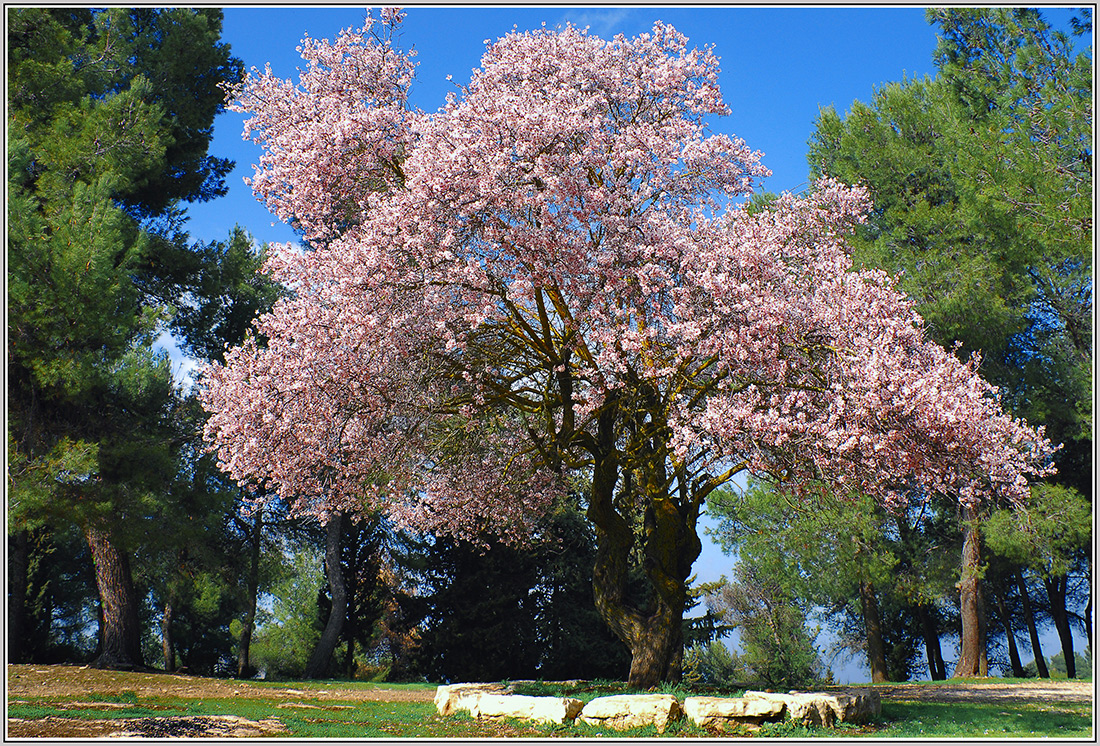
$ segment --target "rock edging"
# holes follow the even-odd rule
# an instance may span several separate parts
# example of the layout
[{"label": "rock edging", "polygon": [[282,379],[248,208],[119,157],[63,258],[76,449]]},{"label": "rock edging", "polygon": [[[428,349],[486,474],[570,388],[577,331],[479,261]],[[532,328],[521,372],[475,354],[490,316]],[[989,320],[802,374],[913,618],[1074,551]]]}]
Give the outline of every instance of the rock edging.
[{"label": "rock edging", "polygon": [[514,718],[542,723],[565,724],[577,719],[588,724],[618,730],[654,725],[660,734],[673,722],[685,716],[698,726],[723,728],[734,726],[758,727],[764,723],[787,719],[809,726],[832,726],[838,723],[862,723],[881,713],[881,702],[878,692],[868,689],[853,693],[799,692],[778,693],[749,691],[739,698],[713,697],[688,697],[681,703],[675,696],[667,694],[614,695],[596,698],[585,704],[575,698],[514,695],[502,684],[453,684],[438,687],[435,699],[436,710],[443,716],[466,710],[475,719]]}]

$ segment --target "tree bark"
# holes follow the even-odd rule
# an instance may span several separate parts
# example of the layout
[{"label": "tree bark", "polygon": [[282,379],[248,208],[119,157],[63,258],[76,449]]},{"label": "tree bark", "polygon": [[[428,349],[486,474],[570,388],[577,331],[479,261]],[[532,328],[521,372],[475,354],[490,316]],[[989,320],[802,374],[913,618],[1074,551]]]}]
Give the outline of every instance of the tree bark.
[{"label": "tree bark", "polygon": [[873,586],[870,582],[861,580],[859,584],[859,594],[866,636],[868,657],[870,666],[872,683],[882,683],[889,680],[887,668],[879,609]]},{"label": "tree bark", "polygon": [[[665,481],[660,473],[650,475],[648,484],[638,486],[646,491],[647,506],[644,518],[643,569],[653,588],[655,599],[651,608],[640,610],[626,600],[630,552],[634,544],[633,528],[614,508],[614,494],[619,475],[619,463],[614,441],[615,407],[609,406],[599,416],[595,446],[592,490],[587,515],[596,528],[597,550],[593,578],[593,588],[597,610],[618,638],[626,644],[633,656],[627,683],[637,689],[648,689],[662,682],[679,683],[682,673],[683,651],[683,615],[687,599],[687,582],[691,567],[702,548],[696,532],[698,505],[694,499],[681,499],[680,503],[661,491]],[[633,490],[627,474],[627,492]]]},{"label": "tree bark", "polygon": [[1058,633],[1067,671],[1067,678],[1076,678],[1075,656],[1069,619],[1065,603],[1066,597],[1067,579],[1064,575],[1044,579],[1044,583],[1050,603],[1051,615]]},{"label": "tree bark", "polygon": [[1015,575],[1017,587],[1019,593],[1033,653],[1039,678],[1049,678],[1049,673],[1041,647],[1040,640],[1030,602],[1030,596],[1021,572],[1018,569]]},{"label": "tree bark", "polygon": [[173,672],[176,670],[175,661],[176,655],[171,633],[171,624],[173,616],[173,600],[170,594],[165,603],[162,614],[161,623],[162,649],[164,662],[164,668],[166,672]]},{"label": "tree bark", "polygon": [[141,650],[141,634],[138,615],[138,605],[128,558],[114,540],[110,527],[89,521],[83,528],[92,555],[100,604],[100,654],[92,665],[98,668],[119,669],[123,670],[144,667]]},{"label": "tree bark", "polygon": [[919,604],[917,611],[922,630],[923,638],[925,643],[930,677],[933,681],[946,680],[947,676],[941,650],[938,631],[935,620],[927,607]]},{"label": "tree bark", "polygon": [[243,625],[238,653],[237,670],[237,678],[247,678],[250,674],[250,645],[254,627],[258,600],[259,570],[262,536],[262,511],[257,509],[251,529],[250,542],[250,555],[249,574],[247,582],[247,607]]},{"label": "tree bark", "polygon": [[966,507],[960,586],[961,633],[960,656],[953,677],[988,677],[988,661],[986,647],[986,621],[984,611],[981,584],[981,565],[979,519],[976,507]]},{"label": "tree bark", "polygon": [[1025,676],[1014,635],[1007,605],[1002,594],[997,594],[996,601],[1006,636],[1011,668],[1015,677],[1020,678]]},{"label": "tree bark", "polygon": [[26,597],[28,577],[30,533],[26,530],[19,530],[9,537],[8,576],[8,623],[7,634],[9,663],[28,663],[25,642],[25,633],[27,618],[27,608]]},{"label": "tree bark", "polygon": [[1094,650],[1093,643],[1093,628],[1092,621],[1093,599],[1093,586],[1092,582],[1093,574],[1093,560],[1092,549],[1090,546],[1087,550],[1088,601],[1086,605],[1084,620],[1088,650],[1090,651]]},{"label": "tree bark", "polygon": [[347,611],[347,602],[346,589],[341,568],[342,513],[337,512],[330,515],[326,523],[326,539],[325,568],[332,602],[329,618],[303,675],[307,679],[320,678],[326,674],[331,663],[333,653],[339,641]]}]

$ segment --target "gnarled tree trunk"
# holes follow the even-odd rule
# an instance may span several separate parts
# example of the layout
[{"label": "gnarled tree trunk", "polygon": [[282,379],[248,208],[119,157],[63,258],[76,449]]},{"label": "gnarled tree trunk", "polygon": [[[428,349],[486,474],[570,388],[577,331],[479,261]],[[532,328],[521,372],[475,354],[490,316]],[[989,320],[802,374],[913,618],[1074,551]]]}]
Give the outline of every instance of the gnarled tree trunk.
[{"label": "gnarled tree trunk", "polygon": [[331,610],[326,625],[306,667],[303,677],[307,679],[321,678],[328,671],[336,645],[339,641],[347,611],[347,601],[346,588],[341,567],[341,549],[343,518],[342,513],[336,512],[331,514],[326,523],[326,539],[325,568],[331,596]]},{"label": "gnarled tree trunk", "polygon": [[125,553],[114,540],[110,526],[90,520],[83,528],[92,556],[101,609],[100,634],[100,654],[92,665],[99,668],[120,669],[140,668],[144,666],[141,649],[141,634],[138,615],[138,605],[128,558]]},{"label": "gnarled tree trunk", "polygon": [[961,577],[959,583],[961,619],[961,632],[960,655],[953,677],[988,677],[988,661],[986,647],[986,623],[981,585],[981,564],[979,518],[976,507],[967,507],[964,528],[964,541],[962,555]]},{"label": "gnarled tree trunk", "polygon": [[916,611],[919,617],[925,644],[930,677],[932,681],[946,680],[947,676],[940,645],[939,634],[935,619],[927,606],[918,605]]},{"label": "gnarled tree trunk", "polygon": [[1076,678],[1075,655],[1072,638],[1072,633],[1066,608],[1067,578],[1063,575],[1043,579],[1050,605],[1051,616],[1058,634],[1067,670],[1067,678]]},{"label": "gnarled tree trunk", "polygon": [[176,669],[175,663],[176,653],[171,632],[171,625],[173,617],[174,605],[172,596],[170,594],[164,605],[161,621],[162,649],[164,664],[164,668],[166,672],[174,672]]},{"label": "gnarled tree trunk", "polygon": [[633,658],[627,682],[633,687],[647,689],[661,682],[678,682],[682,674],[683,648],[683,616],[687,599],[687,582],[691,567],[702,549],[696,531],[699,508],[694,495],[681,495],[679,501],[663,492],[665,481],[658,472],[642,488],[648,492],[644,522],[643,569],[654,590],[654,601],[649,609],[638,609],[627,601],[629,557],[635,539],[632,526],[615,508],[613,499],[619,476],[619,466],[613,437],[614,413],[600,416],[588,516],[597,529],[597,552],[593,578],[596,607],[613,632],[628,646]]},{"label": "gnarled tree trunk", "polygon": [[9,536],[8,571],[8,615],[7,622],[8,660],[11,664],[28,662],[24,637],[26,628],[27,614],[27,591],[30,545],[29,532],[21,528]]}]

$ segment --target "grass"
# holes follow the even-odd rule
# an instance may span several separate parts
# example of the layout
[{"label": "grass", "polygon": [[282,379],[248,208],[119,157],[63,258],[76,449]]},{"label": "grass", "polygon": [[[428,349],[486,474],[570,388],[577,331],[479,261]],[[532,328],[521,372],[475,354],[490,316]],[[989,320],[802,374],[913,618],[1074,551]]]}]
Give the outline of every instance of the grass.
[{"label": "grass", "polygon": [[888,702],[883,704],[882,727],[875,735],[879,738],[1092,738],[1092,707],[1088,703],[1030,704],[992,704]]},{"label": "grass", "polygon": [[[276,718],[286,727],[285,737],[294,739],[405,738],[448,739],[568,737],[582,739],[617,737],[627,738],[745,736],[792,739],[858,739],[1025,738],[1092,739],[1092,703],[940,703],[890,700],[883,702],[882,713],[872,724],[831,728],[808,728],[788,722],[766,724],[757,730],[709,731],[684,720],[671,724],[663,735],[651,727],[613,732],[578,722],[565,725],[538,725],[520,721],[477,721],[465,714],[441,718],[430,701],[367,701],[351,696],[342,699],[338,693],[380,689],[434,691],[434,685],[336,681],[286,682],[253,682],[241,696],[180,696],[136,694],[122,678],[118,690],[74,696],[38,696],[9,701],[8,717],[21,719],[76,718],[81,720],[210,715],[234,715],[255,721]],[[601,681],[572,685],[560,683],[518,682],[513,685],[515,693],[539,696],[569,696],[588,701],[594,698],[627,691],[621,683]],[[737,696],[741,691],[698,691],[679,686],[665,690],[679,698],[699,694]],[[289,701],[284,692],[289,689],[302,693]],[[919,686],[940,686],[928,681]]]}]

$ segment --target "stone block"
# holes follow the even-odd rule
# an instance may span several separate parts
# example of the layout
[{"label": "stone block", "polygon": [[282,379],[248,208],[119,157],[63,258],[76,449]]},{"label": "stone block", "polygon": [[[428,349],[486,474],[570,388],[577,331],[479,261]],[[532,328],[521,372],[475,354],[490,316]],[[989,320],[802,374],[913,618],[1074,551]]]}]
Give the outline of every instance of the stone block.
[{"label": "stone block", "polygon": [[878,693],[869,689],[856,693],[810,692],[791,692],[784,694],[748,691],[744,699],[783,702],[786,706],[788,719],[810,726],[831,726],[839,722],[850,723],[861,723],[866,722],[881,712],[881,703]]},{"label": "stone block", "polygon": [[478,699],[482,694],[503,694],[505,690],[502,685],[495,683],[458,683],[460,684],[442,685],[438,687],[434,700],[435,705],[439,714],[445,716],[464,710],[469,711],[475,706]]},{"label": "stone block", "polygon": [[472,716],[481,719],[516,718],[542,723],[562,724],[573,721],[582,710],[584,704],[581,700],[570,698],[496,694],[481,692],[470,710]]},{"label": "stone block", "polygon": [[664,732],[668,724],[682,717],[682,709],[678,701],[674,696],[665,694],[648,694],[646,695],[618,695],[596,698],[585,705],[579,716],[581,721],[588,724],[617,730],[654,725],[660,733]]},{"label": "stone block", "polygon": [[731,725],[740,725],[757,726],[764,722],[782,720],[785,714],[786,706],[784,702],[775,700],[713,697],[689,697],[684,700],[683,709],[686,716],[696,725],[705,726],[727,727]]}]

